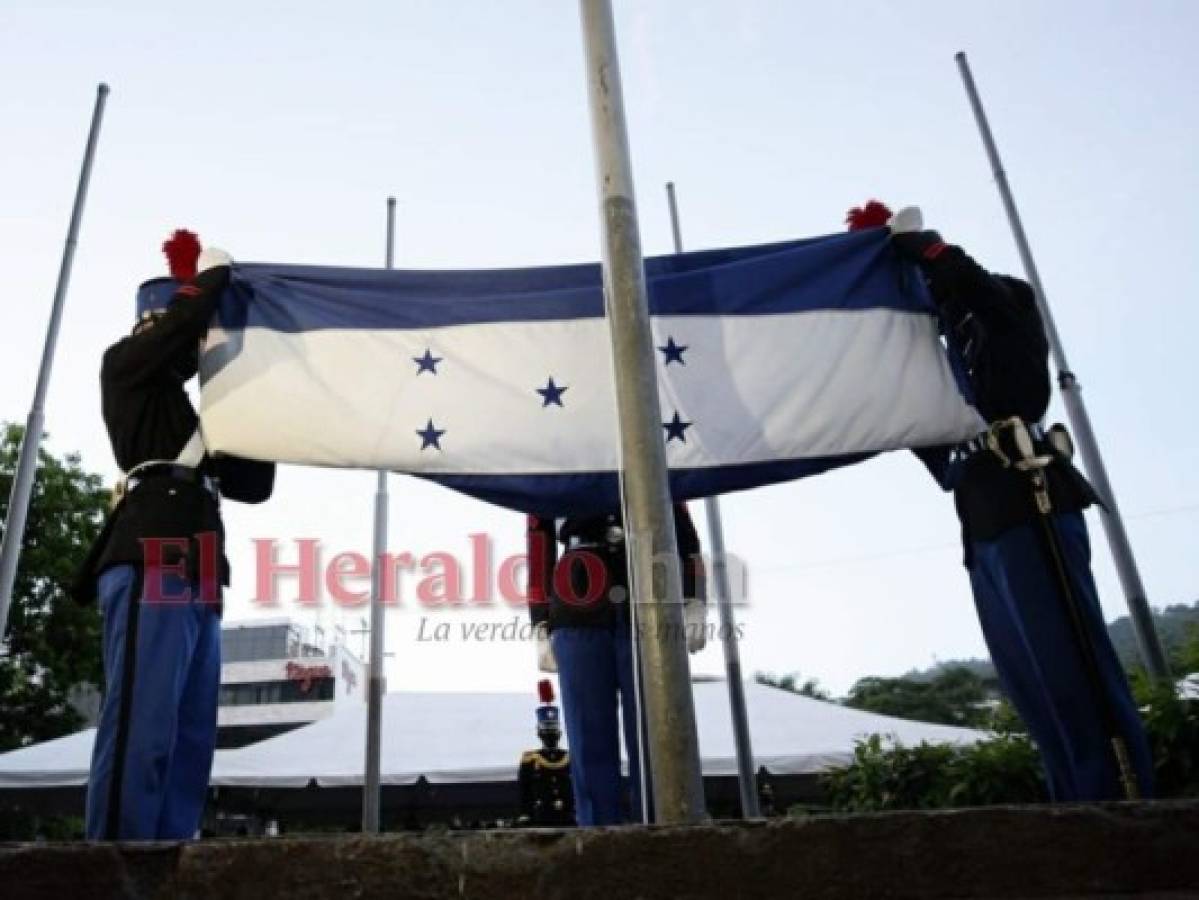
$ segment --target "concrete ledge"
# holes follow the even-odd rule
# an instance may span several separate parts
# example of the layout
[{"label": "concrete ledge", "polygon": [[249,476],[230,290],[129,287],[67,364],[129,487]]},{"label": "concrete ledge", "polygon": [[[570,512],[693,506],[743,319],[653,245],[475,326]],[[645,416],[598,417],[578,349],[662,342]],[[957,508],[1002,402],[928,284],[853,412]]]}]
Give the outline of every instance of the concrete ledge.
[{"label": "concrete ledge", "polygon": [[272,898],[446,898],[612,900],[627,898],[811,898],[970,898],[1199,897],[1199,802],[1163,802],[1062,807],[1005,807],[970,810],[879,814],[695,826],[552,831],[511,831],[210,841],[181,844],[0,845],[0,893],[7,898]]}]

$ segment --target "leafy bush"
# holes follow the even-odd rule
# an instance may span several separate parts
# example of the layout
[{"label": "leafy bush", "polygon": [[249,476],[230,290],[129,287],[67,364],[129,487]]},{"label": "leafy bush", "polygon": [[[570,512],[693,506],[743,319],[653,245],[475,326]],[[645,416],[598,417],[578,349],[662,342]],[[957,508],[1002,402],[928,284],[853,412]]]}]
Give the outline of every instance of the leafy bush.
[{"label": "leafy bush", "polygon": [[[1036,748],[1026,735],[1009,732],[967,747],[923,744],[908,748],[875,735],[857,743],[851,765],[829,772],[823,779],[830,805],[836,810],[857,811],[942,808],[1013,803],[1035,803],[1048,799]],[[1199,701],[1181,698],[1171,683],[1156,683],[1142,674],[1133,677],[1133,686],[1155,762],[1155,793],[1158,798],[1199,797]],[[997,720],[1007,719],[1001,708]]]},{"label": "leafy bush", "polygon": [[853,761],[849,766],[829,772],[824,779],[830,805],[837,810],[858,812],[903,809],[926,809],[1011,803],[1031,803],[1044,801],[1047,797],[1036,749],[1023,735],[1000,735],[972,746],[958,747],[923,743],[914,747],[906,747],[875,734],[856,744]]},{"label": "leafy bush", "polygon": [[19,806],[0,808],[0,841],[63,841],[84,839],[84,823],[82,818],[77,816],[49,815],[41,815]]},{"label": "leafy bush", "polygon": [[1132,679],[1133,692],[1141,711],[1155,764],[1155,793],[1161,798],[1199,797],[1199,700],[1181,698],[1172,683],[1155,681],[1142,672],[1135,672]]}]

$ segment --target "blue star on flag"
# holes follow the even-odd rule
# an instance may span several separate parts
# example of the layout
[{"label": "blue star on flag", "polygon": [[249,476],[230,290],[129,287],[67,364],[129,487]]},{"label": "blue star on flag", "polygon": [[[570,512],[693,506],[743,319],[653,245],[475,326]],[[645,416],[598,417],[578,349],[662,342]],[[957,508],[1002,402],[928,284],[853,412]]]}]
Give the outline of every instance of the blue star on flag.
[{"label": "blue star on flag", "polygon": [[664,353],[665,360],[664,365],[668,365],[672,362],[677,362],[682,365],[686,364],[682,354],[688,349],[688,345],[680,345],[675,342],[673,336],[669,336],[666,345],[658,347],[659,351]]},{"label": "blue star on flag", "polygon": [[667,433],[666,439],[668,443],[676,438],[682,442],[686,443],[685,431],[694,423],[682,420],[679,413],[676,411],[671,421],[662,423],[663,427]]},{"label": "blue star on flag", "polygon": [[543,388],[537,388],[536,392],[542,396],[543,400],[543,409],[553,404],[563,408],[562,395],[569,387],[556,385],[551,375],[548,380],[547,385]]},{"label": "blue star on flag", "polygon": [[433,356],[430,349],[426,349],[425,353],[420,357],[413,357],[412,361],[418,364],[417,376],[426,371],[428,371],[437,376],[436,365],[441,362],[443,358]]},{"label": "blue star on flag", "polygon": [[435,428],[430,417],[425,429],[414,431],[422,440],[421,450],[431,447],[442,451],[439,441],[446,432],[444,429],[440,430]]}]

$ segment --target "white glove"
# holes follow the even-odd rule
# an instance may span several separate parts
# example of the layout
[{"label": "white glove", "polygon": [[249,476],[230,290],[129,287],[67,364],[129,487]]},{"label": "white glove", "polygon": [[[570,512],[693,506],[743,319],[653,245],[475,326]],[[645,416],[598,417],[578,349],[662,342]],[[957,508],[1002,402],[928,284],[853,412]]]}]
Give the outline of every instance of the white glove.
[{"label": "white glove", "polygon": [[703,649],[706,644],[707,605],[702,599],[692,598],[685,601],[684,612],[684,618],[688,652],[694,654]]},{"label": "white glove", "polygon": [[534,639],[538,668],[541,672],[556,673],[558,669],[551,642],[547,623],[542,622],[536,625],[534,631]]},{"label": "white glove", "polygon": [[924,231],[922,212],[919,207],[909,206],[892,215],[888,221],[887,225],[892,234]]},{"label": "white glove", "polygon": [[228,266],[232,264],[233,260],[231,256],[227,251],[217,248],[208,247],[202,250],[197,263],[197,274],[201,273],[209,269],[221,266]]}]

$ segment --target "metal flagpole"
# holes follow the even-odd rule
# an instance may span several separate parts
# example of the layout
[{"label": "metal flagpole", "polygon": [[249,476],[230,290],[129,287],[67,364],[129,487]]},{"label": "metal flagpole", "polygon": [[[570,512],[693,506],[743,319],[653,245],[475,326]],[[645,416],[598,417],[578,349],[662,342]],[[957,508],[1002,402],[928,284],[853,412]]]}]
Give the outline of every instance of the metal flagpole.
[{"label": "metal flagpole", "polygon": [[[611,337],[620,435],[625,521],[629,534],[632,602],[637,602],[640,648],[656,821],[675,824],[701,821],[705,814],[696,725],[685,642],[680,575],[667,474],[647,292],[634,197],[630,157],[610,0],[580,0],[603,237],[603,270],[607,315]],[[655,556],[672,564],[655,565]]]},{"label": "metal flagpole", "polygon": [[[372,586],[370,613],[369,679],[362,818],[362,832],[367,833],[378,833],[380,829],[381,785],[381,744],[382,704],[385,680],[383,671],[384,651],[383,559],[387,545],[389,495],[386,469],[377,471],[377,488],[374,507]],[[394,197],[387,197],[387,211],[385,267],[392,270],[394,261],[395,213],[396,201]]]},{"label": "metal flagpole", "polygon": [[1151,676],[1160,679],[1169,678],[1169,670],[1126,531],[1081,394],[1081,386],[1067,361],[1064,348],[1052,316],[1039,274],[987,119],[964,52],[957,52],[955,57],[1027,277],[1035,293],[1058,373],[1058,382],[1085,469],[1102,502],[1099,512],[1130,613],[1142,660]]},{"label": "metal flagpole", "polygon": [[[749,730],[743,678],[733,611],[719,498],[712,496],[704,499],[713,565],[713,578],[719,615],[735,744],[743,818],[759,818],[761,814],[755,776],[755,766]],[[675,253],[683,253],[683,248],[675,187],[674,182],[667,182],[666,187]]]},{"label": "metal flagpole", "polygon": [[106,99],[110,89],[107,84],[101,83],[98,88],[80,176],[62,258],[33,401],[22,440],[10,495],[2,545],[0,549],[0,642],[5,634],[30,501],[35,478],[38,453],[44,431],[44,407],[60,325],[93,165]]}]

